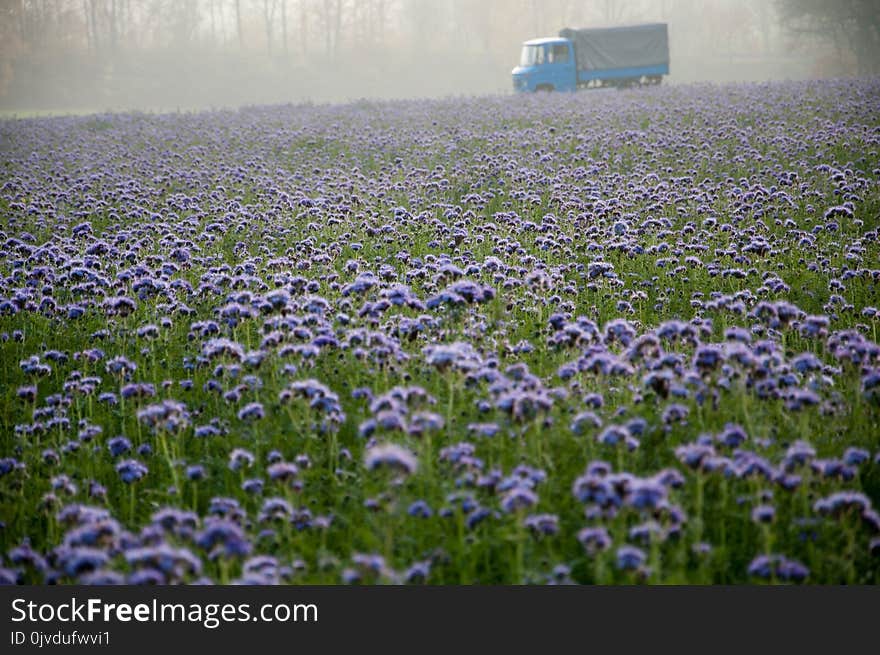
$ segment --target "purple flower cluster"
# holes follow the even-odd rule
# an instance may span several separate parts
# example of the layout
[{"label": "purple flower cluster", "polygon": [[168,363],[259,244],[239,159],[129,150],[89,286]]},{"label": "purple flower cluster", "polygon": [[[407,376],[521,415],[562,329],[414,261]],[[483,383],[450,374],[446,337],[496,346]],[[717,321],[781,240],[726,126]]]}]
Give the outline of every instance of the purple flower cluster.
[{"label": "purple flower cluster", "polygon": [[[319,106],[260,107],[195,114],[132,114],[1,121],[0,356],[0,386],[7,390],[0,470],[3,581],[103,584],[490,581],[798,581],[876,580],[880,532],[876,486],[880,454],[879,233],[873,213],[880,197],[879,87],[876,79],[716,87],[680,86],[592,96],[510,97]],[[741,570],[720,572],[722,554],[743,544],[762,545],[731,558]]]}]

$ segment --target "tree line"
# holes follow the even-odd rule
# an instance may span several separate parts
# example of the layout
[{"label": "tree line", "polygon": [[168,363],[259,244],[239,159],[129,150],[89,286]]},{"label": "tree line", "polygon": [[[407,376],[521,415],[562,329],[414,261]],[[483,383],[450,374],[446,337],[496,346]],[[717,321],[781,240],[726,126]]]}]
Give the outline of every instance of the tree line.
[{"label": "tree line", "polygon": [[620,0],[0,0],[0,106],[9,108],[99,108],[124,105],[150,107],[271,102],[312,97],[324,99],[370,95],[431,95],[503,90],[521,40],[555,34],[561,27],[657,20],[669,21],[675,69],[681,79],[715,78],[721,69],[699,69],[709,61],[728,59],[731,77],[737,73],[735,58],[757,55],[768,61],[782,58],[794,42],[826,46],[840,64],[830,73],[873,73],[880,59],[879,0]]}]

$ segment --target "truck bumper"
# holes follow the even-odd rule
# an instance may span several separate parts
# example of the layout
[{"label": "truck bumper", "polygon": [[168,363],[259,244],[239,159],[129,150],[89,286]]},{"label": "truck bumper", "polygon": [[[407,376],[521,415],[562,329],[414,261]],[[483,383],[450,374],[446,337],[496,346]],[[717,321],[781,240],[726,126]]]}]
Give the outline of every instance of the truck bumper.
[{"label": "truck bumper", "polygon": [[527,78],[520,76],[513,76],[512,81],[512,87],[515,92],[525,92],[529,91],[529,82]]}]

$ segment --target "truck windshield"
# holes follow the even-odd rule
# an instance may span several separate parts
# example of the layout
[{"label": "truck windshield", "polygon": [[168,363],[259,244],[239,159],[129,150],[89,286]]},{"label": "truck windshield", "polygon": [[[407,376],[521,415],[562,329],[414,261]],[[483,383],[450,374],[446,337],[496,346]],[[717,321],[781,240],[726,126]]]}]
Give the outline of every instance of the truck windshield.
[{"label": "truck windshield", "polygon": [[544,63],[544,47],[537,45],[527,45],[522,47],[520,62],[520,66],[524,67],[538,65]]}]

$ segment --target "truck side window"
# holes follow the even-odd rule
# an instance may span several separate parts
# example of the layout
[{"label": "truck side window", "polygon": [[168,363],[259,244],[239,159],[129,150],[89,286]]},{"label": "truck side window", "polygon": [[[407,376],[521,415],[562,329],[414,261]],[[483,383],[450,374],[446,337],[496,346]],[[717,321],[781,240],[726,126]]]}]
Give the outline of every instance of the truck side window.
[{"label": "truck side window", "polygon": [[561,44],[556,44],[551,47],[550,53],[550,63],[567,63],[569,56],[569,49],[567,45]]}]

